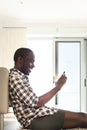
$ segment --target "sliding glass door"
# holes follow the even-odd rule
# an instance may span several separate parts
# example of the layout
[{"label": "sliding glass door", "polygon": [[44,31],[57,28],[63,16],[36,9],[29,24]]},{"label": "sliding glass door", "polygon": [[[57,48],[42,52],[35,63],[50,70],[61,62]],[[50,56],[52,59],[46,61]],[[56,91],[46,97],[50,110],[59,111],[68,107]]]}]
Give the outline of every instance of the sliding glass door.
[{"label": "sliding glass door", "polygon": [[55,61],[56,69],[55,71],[56,75],[60,76],[64,71],[67,77],[67,81],[66,83],[59,93],[57,94],[56,99],[56,103],[60,108],[70,110],[76,111],[80,111],[80,47],[81,49],[80,44],[80,42],[70,41],[56,41],[55,44],[56,47],[55,52],[56,50],[55,54],[58,55],[55,57],[57,57]]},{"label": "sliding glass door", "polygon": [[87,69],[87,55],[86,51],[87,49],[87,44],[85,40],[81,39],[80,40],[78,39],[67,40],[62,39],[60,40],[56,40],[55,43],[55,75],[57,75],[59,76],[65,71],[67,78],[68,78],[66,83],[59,93],[58,92],[55,98],[55,100],[56,106],[58,106],[60,108],[75,111],[80,111],[87,112],[87,79],[87,73],[86,75]]}]

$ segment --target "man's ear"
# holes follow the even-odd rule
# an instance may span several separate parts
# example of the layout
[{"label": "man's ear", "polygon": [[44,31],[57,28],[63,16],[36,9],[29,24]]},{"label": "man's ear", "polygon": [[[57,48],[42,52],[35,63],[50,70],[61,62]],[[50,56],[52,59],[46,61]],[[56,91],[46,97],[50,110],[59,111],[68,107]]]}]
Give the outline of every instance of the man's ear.
[{"label": "man's ear", "polygon": [[18,61],[21,65],[23,63],[23,59],[20,55],[18,58]]}]

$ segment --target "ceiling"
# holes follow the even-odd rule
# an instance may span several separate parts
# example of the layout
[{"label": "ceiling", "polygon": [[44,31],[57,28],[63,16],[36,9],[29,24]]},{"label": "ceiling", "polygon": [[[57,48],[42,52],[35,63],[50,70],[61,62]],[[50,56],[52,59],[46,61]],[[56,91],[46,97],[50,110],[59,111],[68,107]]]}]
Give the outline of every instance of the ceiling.
[{"label": "ceiling", "polygon": [[76,23],[78,26],[78,24],[87,25],[87,0],[0,0],[0,25],[2,26],[19,25],[28,25],[30,23],[56,23],[54,22],[63,23]]}]

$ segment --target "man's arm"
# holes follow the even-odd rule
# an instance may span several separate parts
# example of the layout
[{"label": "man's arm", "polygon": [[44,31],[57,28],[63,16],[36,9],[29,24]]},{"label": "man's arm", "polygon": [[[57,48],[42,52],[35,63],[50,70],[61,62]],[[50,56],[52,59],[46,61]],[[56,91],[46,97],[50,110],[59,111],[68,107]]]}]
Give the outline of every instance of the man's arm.
[{"label": "man's arm", "polygon": [[39,97],[39,98],[38,102],[37,107],[43,106],[45,104],[58,92],[62,87],[65,83],[67,79],[67,78],[64,73],[62,75],[57,81],[54,88],[45,94]]}]

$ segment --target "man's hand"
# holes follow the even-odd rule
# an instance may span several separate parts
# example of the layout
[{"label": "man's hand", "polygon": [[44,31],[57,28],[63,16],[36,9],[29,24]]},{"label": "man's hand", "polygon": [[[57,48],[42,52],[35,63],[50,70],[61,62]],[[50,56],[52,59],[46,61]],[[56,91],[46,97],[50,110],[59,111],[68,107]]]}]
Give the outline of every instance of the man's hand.
[{"label": "man's hand", "polygon": [[59,89],[59,91],[66,82],[67,78],[65,74],[65,72],[63,72],[63,73],[59,79],[58,79],[56,83],[56,87],[60,88]]}]

